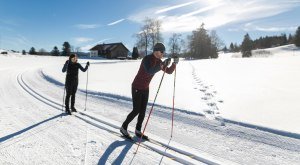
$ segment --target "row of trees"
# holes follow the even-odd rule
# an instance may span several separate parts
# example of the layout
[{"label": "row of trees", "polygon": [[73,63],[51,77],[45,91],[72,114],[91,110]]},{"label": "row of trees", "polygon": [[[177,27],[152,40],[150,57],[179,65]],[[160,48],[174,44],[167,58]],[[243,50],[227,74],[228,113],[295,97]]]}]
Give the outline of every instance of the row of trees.
[{"label": "row of trees", "polygon": [[[218,58],[218,51],[220,50],[234,52],[242,52],[243,57],[251,57],[251,50],[256,49],[261,49],[284,45],[289,44],[295,44],[296,46],[300,46],[300,27],[298,27],[295,35],[291,35],[282,34],[278,36],[271,36],[261,37],[257,39],[252,40],[248,33],[244,37],[243,42],[239,45],[236,43],[231,43],[228,49],[220,38],[214,30],[210,32],[204,28],[204,23],[202,25],[187,36],[186,40],[183,39],[181,34],[175,33],[170,37],[168,42],[169,48],[171,55],[178,55],[180,54],[186,57],[189,57],[199,59],[214,58]],[[164,42],[161,33],[161,22],[158,20],[146,18],[142,27],[139,33],[134,36],[137,38],[136,47],[133,48],[132,58],[138,58],[139,54],[138,50],[145,50],[140,54],[145,55],[150,53],[149,49],[153,49],[153,46],[158,42]]]},{"label": "row of trees", "polygon": [[[253,49],[261,49],[270,48],[276,46],[280,46],[288,44],[292,44],[293,42],[293,36],[290,34],[288,38],[287,38],[286,34],[282,34],[279,36],[270,36],[260,37],[259,39],[253,40],[252,45],[253,43]],[[229,49],[225,46],[222,50],[226,52],[240,52],[241,50],[241,45],[237,45],[235,42],[235,44],[231,43],[229,47]],[[245,34],[244,39],[246,39],[247,40],[249,36],[249,33],[247,37]]]},{"label": "row of trees", "polygon": [[[184,56],[198,59],[211,58],[217,58],[218,54],[217,52],[224,44],[220,39],[215,31],[210,32],[204,28],[204,23],[199,28],[193,31],[192,34],[187,37],[186,42],[182,37],[182,35],[178,33],[173,33],[168,42],[169,48],[171,55],[177,55],[184,54]],[[135,35],[137,40],[136,45],[133,49],[132,56],[134,59],[139,57],[138,49],[141,50],[145,50],[140,54],[145,55],[151,52],[149,49],[153,49],[154,45],[158,42],[163,42],[163,38],[161,34],[161,21],[153,19],[147,18],[144,21],[144,25],[141,27],[140,32]]]},{"label": "row of trees", "polygon": [[[38,51],[33,47],[31,47],[31,48],[28,52],[28,54],[33,55],[44,55],[61,56],[68,56],[72,53],[70,52],[79,52],[81,51],[79,47],[75,48],[71,46],[68,42],[64,42],[63,44],[62,51],[60,52],[57,46],[54,46],[53,50],[50,52],[48,52],[44,49],[43,48]],[[22,52],[23,56],[24,54],[25,56],[26,52],[24,49]]]},{"label": "row of trees", "polygon": [[268,48],[276,46],[280,46],[290,44],[294,44],[298,47],[300,47],[300,26],[299,26],[296,31],[295,35],[293,36],[290,34],[288,38],[287,38],[285,34],[280,35],[282,36],[277,36],[267,37],[269,36],[264,37],[260,37],[260,38],[253,41],[250,37],[248,33],[245,35],[242,43],[240,47],[242,53],[242,57],[249,57],[252,55],[251,51],[255,49],[261,49]]}]

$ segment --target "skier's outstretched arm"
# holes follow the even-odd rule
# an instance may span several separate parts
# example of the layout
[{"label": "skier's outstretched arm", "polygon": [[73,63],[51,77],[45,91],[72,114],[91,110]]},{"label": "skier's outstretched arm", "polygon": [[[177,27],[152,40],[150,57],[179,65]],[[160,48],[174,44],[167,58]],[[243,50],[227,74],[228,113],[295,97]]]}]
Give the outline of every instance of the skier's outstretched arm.
[{"label": "skier's outstretched arm", "polygon": [[68,66],[69,62],[69,60],[67,60],[64,65],[62,69],[62,71],[63,73],[67,71]]},{"label": "skier's outstretched arm", "polygon": [[88,68],[90,64],[88,61],[86,65],[84,69],[79,63],[79,69],[83,72],[85,72]]}]

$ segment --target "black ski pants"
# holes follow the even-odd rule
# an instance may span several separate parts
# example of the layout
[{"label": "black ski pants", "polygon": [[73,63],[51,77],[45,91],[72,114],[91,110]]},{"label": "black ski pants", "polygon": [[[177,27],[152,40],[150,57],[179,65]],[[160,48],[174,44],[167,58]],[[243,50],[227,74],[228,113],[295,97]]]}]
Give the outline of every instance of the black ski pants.
[{"label": "black ski pants", "polygon": [[145,90],[140,90],[132,88],[132,93],[133,109],[128,115],[126,119],[122,125],[123,128],[127,130],[129,122],[130,123],[138,114],[138,118],[136,126],[136,130],[142,131],[141,130],[142,124],[144,119],[147,106],[148,102],[149,94],[149,89]]},{"label": "black ski pants", "polygon": [[70,83],[67,82],[66,85],[66,94],[65,103],[66,109],[69,109],[70,96],[71,98],[71,109],[73,109],[75,104],[75,98],[78,85],[78,82]]}]

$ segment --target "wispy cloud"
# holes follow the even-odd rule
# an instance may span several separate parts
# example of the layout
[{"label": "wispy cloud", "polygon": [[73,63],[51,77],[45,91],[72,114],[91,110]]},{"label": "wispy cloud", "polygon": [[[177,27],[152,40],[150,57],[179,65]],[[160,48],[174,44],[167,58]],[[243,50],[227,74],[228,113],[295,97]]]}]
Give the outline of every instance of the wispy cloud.
[{"label": "wispy cloud", "polygon": [[80,44],[81,43],[89,42],[95,40],[91,38],[81,37],[79,37],[74,39],[76,42]]},{"label": "wispy cloud", "polygon": [[276,27],[272,26],[273,27],[265,26],[261,26],[255,25],[252,23],[246,23],[242,29],[245,31],[255,31],[272,32],[279,32],[294,31],[292,32],[296,31],[297,27],[298,26],[274,26]]},{"label": "wispy cloud", "polygon": [[108,24],[108,26],[110,26],[115,25],[124,21],[126,19],[122,19],[118,20]]},{"label": "wispy cloud", "polygon": [[103,39],[98,41],[94,43],[89,44],[81,47],[81,50],[85,52],[89,51],[89,49],[90,49],[96,45],[104,42],[110,40],[114,38],[105,38],[107,39]]},{"label": "wispy cloud", "polygon": [[170,11],[176,9],[191,5],[198,2],[199,1],[191,1],[193,2],[189,2],[181,4],[168,7],[161,9],[156,11],[155,14],[158,14]]},{"label": "wispy cloud", "polygon": [[35,47],[39,44],[33,42],[25,37],[26,36],[20,35],[15,35],[17,36],[7,37],[3,40],[3,44],[5,45],[9,45],[14,47],[19,46],[25,47],[28,48],[33,47],[37,48]]},{"label": "wispy cloud", "polygon": [[24,36],[22,35],[18,35],[18,38],[17,36],[16,41],[20,44],[26,45],[29,46],[38,45],[38,44],[28,39]]},{"label": "wispy cloud", "polygon": [[107,39],[103,39],[96,42],[93,44],[97,44],[102,43],[109,40],[114,39],[112,38],[105,38]]},{"label": "wispy cloud", "polygon": [[202,13],[215,9],[225,4],[222,2],[219,3],[213,4],[214,5],[207,6],[203,8],[201,8],[192,12],[185,14],[182,15],[178,18],[183,18],[192,16],[201,14]]},{"label": "wispy cloud", "polygon": [[[243,0],[225,0],[221,1],[219,0],[217,1],[194,1],[169,7],[163,8],[155,6],[155,7],[135,13],[134,13],[127,18],[130,20],[142,24],[145,18],[151,16],[151,18],[161,19],[162,23],[162,30],[165,32],[189,32],[196,29],[198,27],[204,22],[206,28],[211,29],[217,28],[225,25],[240,24],[244,22],[256,20],[269,18],[288,11],[300,6],[300,1],[266,0],[250,0],[246,2]],[[257,30],[268,30],[260,28],[262,29],[257,28]],[[170,13],[169,12],[170,10],[175,11]],[[275,29],[268,29],[271,30],[277,30]]]},{"label": "wispy cloud", "polygon": [[75,25],[76,28],[83,29],[94,29],[99,27],[102,25],[96,24],[79,24]]},{"label": "wispy cloud", "polygon": [[14,26],[18,26],[19,24],[13,20],[5,19],[0,18],[0,23],[3,24]]},{"label": "wispy cloud", "polygon": [[0,26],[0,30],[12,32],[15,31],[13,29],[8,27]]}]

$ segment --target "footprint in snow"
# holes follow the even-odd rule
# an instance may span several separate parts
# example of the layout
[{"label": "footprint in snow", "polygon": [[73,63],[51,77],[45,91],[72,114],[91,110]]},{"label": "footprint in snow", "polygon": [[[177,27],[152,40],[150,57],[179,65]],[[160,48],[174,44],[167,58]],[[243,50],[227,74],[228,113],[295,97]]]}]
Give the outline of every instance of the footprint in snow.
[{"label": "footprint in snow", "polygon": [[199,89],[199,91],[204,92],[206,92],[206,89]]},{"label": "footprint in snow", "polygon": [[96,144],[98,142],[91,140],[93,141],[88,142],[92,144]]},{"label": "footprint in snow", "polygon": [[203,97],[200,99],[204,100],[208,100],[208,98],[207,97]]},{"label": "footprint in snow", "polygon": [[208,106],[216,106],[216,103],[207,103]]}]

